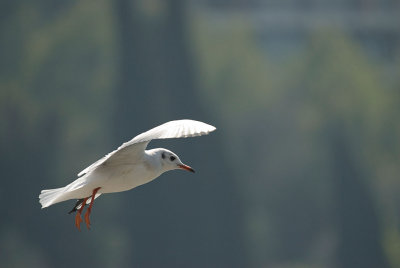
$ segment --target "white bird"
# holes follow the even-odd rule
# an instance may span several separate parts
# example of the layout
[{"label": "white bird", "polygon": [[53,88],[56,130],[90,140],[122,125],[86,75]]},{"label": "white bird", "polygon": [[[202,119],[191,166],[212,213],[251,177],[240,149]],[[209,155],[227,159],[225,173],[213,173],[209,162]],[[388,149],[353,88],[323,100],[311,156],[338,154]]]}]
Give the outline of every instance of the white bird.
[{"label": "white bird", "polygon": [[147,131],[122,144],[118,149],[108,154],[80,172],[76,180],[64,187],[55,189],[42,190],[39,197],[42,209],[60,202],[72,199],[79,199],[70,213],[77,211],[75,219],[75,225],[80,231],[80,223],[82,222],[81,213],[87,203],[89,206],[85,214],[85,220],[88,230],[90,227],[90,215],[94,200],[102,194],[126,191],[151,181],[167,171],[177,169],[182,169],[193,172],[195,172],[190,166],[183,164],[176,154],[166,149],[160,148],[145,150],[149,142],[154,139],[182,138],[205,135],[215,130],[215,127],[202,122],[184,119],[186,120],[177,120],[168,122]]}]

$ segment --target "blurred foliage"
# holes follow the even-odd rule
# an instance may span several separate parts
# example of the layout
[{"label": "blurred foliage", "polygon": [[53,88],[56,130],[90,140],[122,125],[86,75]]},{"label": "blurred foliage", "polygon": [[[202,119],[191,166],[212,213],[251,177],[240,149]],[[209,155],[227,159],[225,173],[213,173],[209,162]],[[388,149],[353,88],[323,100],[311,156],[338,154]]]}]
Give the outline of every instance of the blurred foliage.
[{"label": "blurred foliage", "polygon": [[[236,168],[236,179],[243,188],[242,193],[247,203],[248,231],[250,253],[255,267],[277,265],[285,260],[297,267],[297,261],[324,267],[332,265],[338,243],[338,230],[335,221],[335,201],[332,195],[332,181],[337,179],[331,165],[332,152],[329,148],[329,136],[336,132],[342,132],[358,170],[363,169],[363,182],[372,196],[383,226],[375,232],[398,229],[397,200],[399,185],[397,178],[399,150],[398,145],[398,123],[395,118],[398,113],[398,90],[387,79],[382,71],[386,68],[370,59],[358,42],[347,34],[338,30],[329,30],[313,33],[307,37],[304,47],[297,55],[283,62],[273,62],[257,44],[257,39],[248,24],[238,19],[228,31],[221,30],[199,17],[194,23],[196,31],[195,43],[199,56],[201,75],[205,90],[205,101],[213,103],[214,112],[223,118],[222,123],[229,129],[226,144]],[[398,258],[395,253],[398,248],[398,231],[389,235],[382,235],[379,244],[384,244],[393,267],[398,267]]]},{"label": "blurred foliage", "polygon": [[[400,48],[391,63],[371,56],[363,42],[346,29],[326,28],[305,34],[291,55],[279,61],[263,44],[251,22],[239,17],[229,22],[229,27],[217,27],[205,11],[195,5],[190,10],[179,1],[132,1],[132,28],[134,48],[127,78],[130,84],[121,81],[124,58],[119,17],[113,1],[102,0],[94,2],[54,2],[4,1],[0,27],[1,58],[0,69],[0,137],[2,180],[0,199],[5,208],[5,220],[0,223],[0,262],[2,267],[68,267],[79,262],[84,266],[115,267],[163,263],[163,267],[177,267],[189,258],[200,267],[206,264],[221,267],[243,266],[252,267],[400,267],[399,168],[400,145],[399,102]],[[171,175],[128,193],[99,199],[95,230],[80,233],[73,229],[72,218],[64,214],[72,205],[69,201],[40,212],[37,196],[41,189],[58,187],[71,181],[80,170],[128,138],[169,118],[186,116],[212,123],[217,122],[216,139],[210,138],[206,146],[189,142],[190,149],[172,145],[202,168],[201,182],[176,180]],[[124,117],[126,128],[115,129],[117,117]],[[185,28],[172,14],[184,12]],[[146,118],[135,111],[153,105]],[[230,171],[220,170],[221,165]]]}]

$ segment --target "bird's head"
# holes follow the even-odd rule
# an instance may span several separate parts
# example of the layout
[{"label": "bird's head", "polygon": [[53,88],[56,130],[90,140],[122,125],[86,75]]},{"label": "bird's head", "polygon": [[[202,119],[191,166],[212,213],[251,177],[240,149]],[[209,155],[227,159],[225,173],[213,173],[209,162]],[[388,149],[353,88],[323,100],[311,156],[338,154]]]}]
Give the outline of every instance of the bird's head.
[{"label": "bird's head", "polygon": [[157,153],[158,156],[160,160],[161,166],[162,164],[163,169],[168,170],[181,169],[189,171],[194,173],[195,171],[189,166],[182,163],[178,156],[174,153],[168,150],[164,149],[160,149]]}]

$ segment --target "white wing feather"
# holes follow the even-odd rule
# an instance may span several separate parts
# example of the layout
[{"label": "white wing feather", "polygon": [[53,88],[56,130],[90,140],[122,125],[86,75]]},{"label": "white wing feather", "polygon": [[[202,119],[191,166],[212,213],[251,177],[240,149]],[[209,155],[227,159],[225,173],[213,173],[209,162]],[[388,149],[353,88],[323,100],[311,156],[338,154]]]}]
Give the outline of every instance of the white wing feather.
[{"label": "white wing feather", "polygon": [[143,152],[150,141],[154,139],[182,138],[206,135],[215,130],[215,127],[199,121],[185,119],[183,120],[177,120],[168,122],[147,131],[135,137],[131,140],[123,144],[117,149],[103,157],[79,173],[78,176],[81,176],[95,170],[99,166],[107,161],[127,159]]}]

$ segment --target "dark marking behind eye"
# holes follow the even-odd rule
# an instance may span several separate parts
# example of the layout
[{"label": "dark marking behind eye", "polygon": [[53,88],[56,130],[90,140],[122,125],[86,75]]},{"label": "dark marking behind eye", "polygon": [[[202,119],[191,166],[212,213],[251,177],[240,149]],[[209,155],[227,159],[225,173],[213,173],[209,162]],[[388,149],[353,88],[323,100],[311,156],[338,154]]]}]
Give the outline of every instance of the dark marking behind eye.
[{"label": "dark marking behind eye", "polygon": [[177,158],[174,156],[170,156],[170,160],[173,161]]},{"label": "dark marking behind eye", "polygon": [[162,156],[162,159],[165,159],[165,153],[163,152],[161,156]]}]

